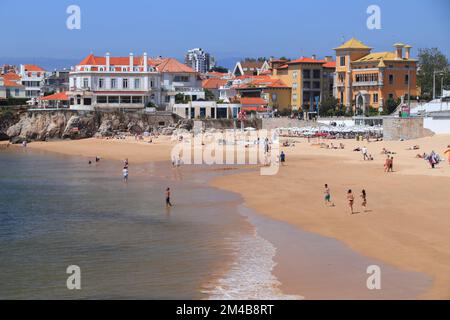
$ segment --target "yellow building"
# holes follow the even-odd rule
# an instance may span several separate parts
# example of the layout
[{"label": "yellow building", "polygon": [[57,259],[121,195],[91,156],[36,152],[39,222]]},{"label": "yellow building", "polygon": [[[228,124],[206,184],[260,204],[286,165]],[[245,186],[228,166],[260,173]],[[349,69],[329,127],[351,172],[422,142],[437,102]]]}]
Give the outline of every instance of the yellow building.
[{"label": "yellow building", "polygon": [[316,113],[319,105],[323,98],[332,94],[330,87],[333,80],[333,76],[335,69],[335,64],[329,56],[323,60],[319,60],[314,57],[310,58],[303,57],[299,59],[289,61],[277,60],[271,61],[272,65],[272,77],[282,80],[288,86],[292,88],[291,92],[290,103],[292,110],[301,110],[312,113]]},{"label": "yellow building", "polygon": [[401,98],[408,99],[408,94],[415,97],[419,92],[416,86],[417,60],[411,58],[410,55],[411,46],[399,43],[394,44],[395,52],[383,52],[371,53],[372,49],[356,39],[353,38],[342,45],[334,49],[336,52],[336,69],[334,83],[334,96],[343,104],[348,108],[353,107],[361,112],[367,111],[369,107],[377,108],[383,108],[388,99],[396,99]]}]

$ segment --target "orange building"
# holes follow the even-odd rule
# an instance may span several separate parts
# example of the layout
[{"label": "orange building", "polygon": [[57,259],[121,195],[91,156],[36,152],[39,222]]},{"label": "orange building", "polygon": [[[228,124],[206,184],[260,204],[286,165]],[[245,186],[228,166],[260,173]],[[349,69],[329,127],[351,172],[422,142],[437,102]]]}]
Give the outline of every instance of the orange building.
[{"label": "orange building", "polygon": [[403,98],[407,101],[408,95],[415,96],[420,92],[416,86],[417,60],[410,58],[410,52],[411,46],[399,43],[394,44],[395,52],[381,52],[371,53],[372,49],[356,39],[353,38],[342,45],[334,49],[336,52],[336,69],[334,82],[333,95],[343,104],[348,108],[352,107],[361,112],[365,112],[369,107],[378,108],[383,108],[388,99],[394,99]]}]

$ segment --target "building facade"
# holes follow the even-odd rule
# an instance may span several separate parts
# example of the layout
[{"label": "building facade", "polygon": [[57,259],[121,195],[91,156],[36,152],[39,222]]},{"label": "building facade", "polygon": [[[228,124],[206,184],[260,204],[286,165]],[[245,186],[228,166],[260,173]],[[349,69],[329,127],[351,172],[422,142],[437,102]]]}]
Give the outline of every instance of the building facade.
[{"label": "building facade", "polygon": [[22,85],[21,81],[21,77],[17,74],[12,72],[8,72],[8,73],[0,75],[0,99],[20,99],[26,98],[25,86]]},{"label": "building facade", "polygon": [[349,109],[353,108],[360,113],[365,113],[370,107],[375,108],[381,111],[385,106],[387,99],[407,99],[411,96],[416,96],[419,92],[416,84],[417,64],[417,60],[411,58],[410,54],[411,46],[399,43],[394,44],[395,51],[391,52],[377,52],[371,53],[372,49],[356,39],[353,38],[342,45],[334,49],[336,52],[336,69],[334,83],[334,97]]},{"label": "building facade", "polygon": [[24,65],[20,65],[19,74],[21,77],[22,84],[25,86],[25,93],[27,98],[34,99],[36,100],[42,93],[41,88],[41,84],[44,79],[48,74],[44,69],[38,66],[30,64],[26,64]]},{"label": "building facade", "polygon": [[206,73],[215,66],[215,59],[211,55],[200,48],[196,48],[194,49],[190,49],[185,56],[185,64],[197,72],[202,73]]},{"label": "building facade", "polygon": [[41,83],[41,90],[44,95],[51,93],[58,93],[65,92],[69,91],[69,70],[55,70],[47,75]]},{"label": "building facade", "polygon": [[111,57],[108,52],[104,57],[89,55],[73,68],[69,75],[69,86],[68,97],[71,108],[80,110],[87,109],[142,109],[149,105],[166,108],[175,104],[175,99],[178,94],[189,97],[190,101],[204,98],[204,93],[201,87],[201,83],[196,72],[190,68],[174,59],[168,58],[149,58],[145,52],[143,56],[135,57],[132,53],[127,57]]},{"label": "building facade", "polygon": [[233,74],[235,77],[246,76],[254,76],[259,75],[269,70],[270,68],[268,61],[256,60],[243,60],[245,61],[241,61],[237,62],[233,70]]},{"label": "building facade", "polygon": [[332,94],[332,84],[331,84],[334,72],[334,63],[329,57],[319,61],[314,55],[312,58],[302,57],[298,59],[289,61],[277,61],[272,64],[272,77],[280,79],[291,88],[290,107],[295,111],[302,111],[313,114],[318,112],[319,105],[323,98]]}]

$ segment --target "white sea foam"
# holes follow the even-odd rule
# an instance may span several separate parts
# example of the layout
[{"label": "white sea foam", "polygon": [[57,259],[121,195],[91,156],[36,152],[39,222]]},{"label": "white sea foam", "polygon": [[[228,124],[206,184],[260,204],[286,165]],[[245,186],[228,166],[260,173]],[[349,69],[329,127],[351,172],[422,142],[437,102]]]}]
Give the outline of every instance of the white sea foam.
[{"label": "white sea foam", "polygon": [[276,265],[274,258],[277,249],[268,241],[259,236],[255,230],[253,234],[241,234],[225,240],[229,241],[235,255],[235,259],[228,273],[214,284],[212,288],[205,289],[203,292],[209,294],[209,299],[216,300],[291,300],[304,299],[301,296],[289,295],[284,294],[279,288],[281,284],[272,273],[273,270]]}]

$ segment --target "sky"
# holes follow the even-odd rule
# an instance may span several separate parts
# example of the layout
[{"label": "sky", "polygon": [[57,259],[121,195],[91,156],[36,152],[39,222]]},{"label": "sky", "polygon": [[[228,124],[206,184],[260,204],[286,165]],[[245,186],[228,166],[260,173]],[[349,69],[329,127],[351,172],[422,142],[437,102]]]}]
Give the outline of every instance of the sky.
[{"label": "sky", "polygon": [[[0,0],[0,28],[1,32],[0,57],[39,57],[80,59],[91,53],[102,55],[109,51],[113,55],[127,55],[132,52],[139,56],[145,50],[151,56],[170,56],[180,59],[189,48],[201,47],[220,60],[235,57],[268,56],[296,58],[316,54],[320,57],[335,54],[332,49],[351,37],[355,37],[378,51],[391,51],[395,41],[413,45],[413,56],[418,48],[437,47],[450,58],[450,21],[448,14],[450,7],[450,0],[347,0],[343,1],[323,0],[285,0],[281,1],[257,0],[133,0],[122,1],[90,0]],[[66,11],[69,5],[78,5],[81,11],[81,30],[69,30],[65,24],[70,15]],[[381,12],[381,29],[369,30],[366,23],[369,16],[366,11],[370,5],[379,5]]]}]

